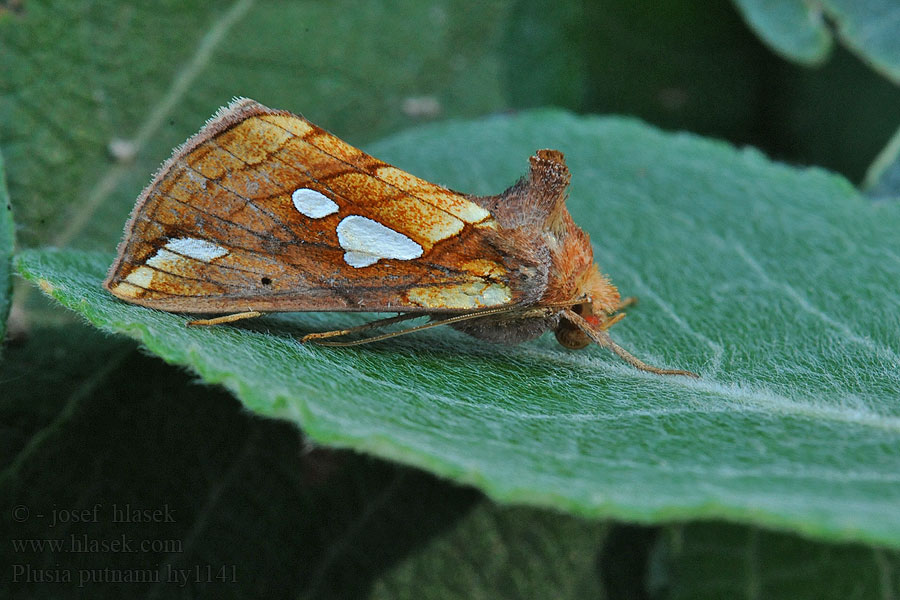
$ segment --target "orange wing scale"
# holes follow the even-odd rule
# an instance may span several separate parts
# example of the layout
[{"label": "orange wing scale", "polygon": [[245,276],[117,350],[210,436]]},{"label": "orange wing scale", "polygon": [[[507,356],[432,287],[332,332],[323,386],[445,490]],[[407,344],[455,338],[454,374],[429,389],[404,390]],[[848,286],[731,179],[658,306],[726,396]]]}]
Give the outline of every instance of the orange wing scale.
[{"label": "orange wing scale", "polygon": [[[183,312],[288,311],[354,311],[452,312],[517,303],[523,299],[506,265],[510,256],[492,242],[497,224],[489,212],[470,198],[425,181],[367,155],[298,116],[262,106],[250,100],[238,100],[218,114],[168,160],[138,200],[105,285],[114,294],[136,304]],[[362,268],[349,265],[337,233],[338,224],[350,214],[368,218],[414,241],[423,251],[414,261],[385,258]],[[319,218],[306,217],[293,205],[292,192],[303,188],[319,192],[337,205],[335,213]]]}]

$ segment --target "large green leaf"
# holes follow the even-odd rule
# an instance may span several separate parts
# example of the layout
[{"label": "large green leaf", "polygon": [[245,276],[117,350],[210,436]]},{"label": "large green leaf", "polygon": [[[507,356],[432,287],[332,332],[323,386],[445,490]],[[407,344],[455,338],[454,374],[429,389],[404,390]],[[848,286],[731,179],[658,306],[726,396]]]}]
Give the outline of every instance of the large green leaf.
[{"label": "large green leaf", "polygon": [[786,57],[802,63],[817,64],[826,58],[831,48],[831,38],[826,20],[831,20],[842,43],[882,74],[896,83],[900,83],[900,38],[897,34],[897,24],[900,20],[900,6],[895,0],[820,0],[814,3],[803,0],[733,0],[753,29],[775,50]]},{"label": "large green leaf", "polygon": [[889,244],[900,224],[900,209],[891,205],[870,205],[843,179],[820,170],[798,170],[769,162],[761,154],[685,135],[666,135],[629,120],[574,117],[561,112],[534,112],[517,116],[435,126],[397,136],[369,149],[377,155],[432,180],[475,193],[497,192],[524,171],[527,155],[539,146],[564,149],[574,176],[569,204],[576,220],[592,234],[597,260],[626,294],[637,294],[642,302],[613,333],[619,342],[650,362],[698,370],[701,381],[640,374],[596,348],[573,354],[559,349],[550,338],[511,349],[482,344],[450,331],[435,331],[371,347],[338,350],[301,346],[288,334],[357,322],[357,317],[319,314],[270,317],[250,328],[186,329],[186,318],[127,305],[108,296],[99,286],[111,254],[43,251],[23,252],[18,263],[21,273],[101,328],[127,333],[170,362],[188,365],[208,381],[225,384],[252,411],[297,422],[312,439],[324,444],[361,449],[476,485],[497,499],[557,507],[580,514],[652,521],[713,516],[783,528],[827,539],[858,540],[900,546],[898,420],[898,320],[894,290],[900,265]]},{"label": "large green leaf", "polygon": [[[353,453],[311,447],[292,424],[253,416],[221,389],[192,384],[189,376],[137,351],[133,342],[123,337],[113,338],[79,324],[33,327],[27,339],[10,348],[4,377],[28,380],[30,387],[6,388],[0,398],[0,423],[5,424],[0,453],[0,503],[4,508],[4,537],[0,557],[6,571],[0,583],[0,598],[71,598],[121,598],[123,577],[158,577],[160,582],[128,583],[129,597],[254,598],[343,598],[380,597],[497,598],[510,589],[527,587],[530,598],[580,598],[600,585],[593,561],[602,548],[605,525],[533,509],[497,507],[475,492],[422,473]],[[128,506],[168,515],[170,519],[116,522],[114,510]],[[108,543],[127,538],[131,552],[94,552],[86,543]],[[170,581],[171,571],[187,572],[198,567],[203,575],[185,581]],[[68,574],[72,581],[57,583],[39,579],[45,573]],[[54,357],[33,352],[50,344],[58,350]],[[38,546],[58,540],[64,544],[62,551]],[[66,515],[86,513],[89,517],[73,523]],[[224,566],[228,580],[214,578]],[[137,545],[145,539],[155,543],[147,549]]]},{"label": "large green leaf", "polygon": [[[5,371],[4,376],[29,380],[31,393],[4,393],[0,421],[34,429],[33,436],[4,435],[1,456],[12,459],[0,473],[0,502],[11,510],[19,505],[50,518],[53,509],[90,511],[100,503],[97,522],[56,524],[40,518],[6,522],[8,538],[0,550],[2,563],[71,572],[74,583],[13,582],[11,573],[0,582],[0,597],[75,598],[81,569],[109,569],[109,578],[133,568],[161,574],[198,565],[234,566],[238,581],[189,582],[191,598],[244,598],[266,590],[266,598],[498,598],[596,598],[598,588],[606,588],[608,598],[652,598],[753,597],[754,589],[795,599],[843,598],[851,585],[858,598],[889,597],[900,571],[899,553],[856,546],[818,544],[786,536],[721,524],[667,528],[659,538],[655,528],[607,526],[545,511],[493,505],[475,493],[412,470],[391,466],[354,453],[310,448],[289,423],[258,419],[215,387],[192,385],[188,376],[135,351],[133,342],[67,323],[64,327],[34,327],[27,341],[10,347],[9,358],[28,367]],[[124,533],[129,539],[178,540],[183,552],[90,553],[14,550],[20,540],[69,539],[118,540]],[[113,523],[112,503],[152,509],[168,506],[175,523]],[[170,596],[177,583],[128,584],[132,595]],[[97,582],[87,585],[92,598],[121,598],[121,584]],[[35,363],[32,346],[55,345],[57,355]]]},{"label": "large green leaf", "polygon": [[5,337],[7,321],[11,304],[12,282],[11,264],[15,238],[14,225],[12,214],[12,207],[7,191],[5,169],[2,152],[0,154],[0,354],[2,354],[2,345]]}]

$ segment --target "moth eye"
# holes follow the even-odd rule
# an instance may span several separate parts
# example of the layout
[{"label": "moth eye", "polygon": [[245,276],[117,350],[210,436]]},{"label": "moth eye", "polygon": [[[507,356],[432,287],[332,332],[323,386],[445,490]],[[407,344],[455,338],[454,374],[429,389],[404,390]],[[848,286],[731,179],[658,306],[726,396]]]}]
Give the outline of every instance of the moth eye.
[{"label": "moth eye", "polygon": [[262,277],[261,279],[261,283],[264,285],[269,285],[273,282],[272,281],[270,278],[267,277]]},{"label": "moth eye", "polygon": [[569,349],[576,350],[582,349],[590,344],[591,340],[585,333],[569,322],[564,319],[562,319],[554,332],[556,339],[561,345]]}]

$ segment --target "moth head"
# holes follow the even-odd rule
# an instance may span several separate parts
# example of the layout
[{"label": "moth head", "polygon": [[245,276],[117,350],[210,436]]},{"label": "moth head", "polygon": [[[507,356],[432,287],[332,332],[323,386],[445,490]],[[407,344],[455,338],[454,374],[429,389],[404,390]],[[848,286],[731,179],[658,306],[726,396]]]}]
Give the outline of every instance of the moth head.
[{"label": "moth head", "polygon": [[[605,329],[614,322],[608,317],[618,309],[620,302],[619,292],[606,276],[601,274],[596,264],[592,264],[582,275],[578,281],[576,297],[584,300],[570,307],[574,312],[583,317],[588,324],[599,330]],[[581,349],[592,343],[591,338],[577,326],[565,318],[561,318],[555,332],[556,339],[563,346],[570,349]]]}]

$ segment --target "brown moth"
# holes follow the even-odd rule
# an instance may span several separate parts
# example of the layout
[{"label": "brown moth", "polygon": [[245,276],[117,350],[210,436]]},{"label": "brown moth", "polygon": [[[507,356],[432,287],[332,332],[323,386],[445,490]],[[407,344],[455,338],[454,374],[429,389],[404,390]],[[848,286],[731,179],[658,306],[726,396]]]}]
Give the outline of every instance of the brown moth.
[{"label": "brown moth", "polygon": [[[695,375],[688,371],[649,366],[614,343],[606,330],[624,316],[619,292],[594,263],[588,236],[574,223],[564,204],[570,175],[561,152],[541,149],[530,159],[530,173],[500,195],[481,197],[462,194],[423,180],[368,155],[295,114],[265,107],[249,99],[238,99],[218,113],[168,159],[138,199],[104,286],[124,301],[168,311],[225,315],[191,322],[196,325],[215,325],[274,311],[345,311],[396,312],[400,315],[345,330],[309,334],[301,340],[327,345],[356,345],[445,324],[482,339],[509,344],[530,340],[551,329],[562,346],[578,350],[594,342],[609,349],[637,368],[659,374]],[[350,341],[331,339],[422,316],[431,317],[424,325]]]}]

